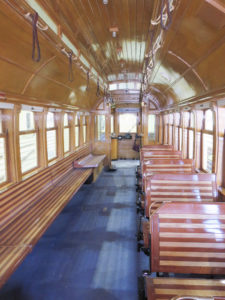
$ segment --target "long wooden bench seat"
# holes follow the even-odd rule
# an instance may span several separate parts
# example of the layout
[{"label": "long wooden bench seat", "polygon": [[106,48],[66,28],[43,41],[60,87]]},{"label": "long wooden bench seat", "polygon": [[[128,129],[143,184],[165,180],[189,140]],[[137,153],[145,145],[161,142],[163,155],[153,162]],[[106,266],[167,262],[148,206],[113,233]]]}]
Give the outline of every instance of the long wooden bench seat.
[{"label": "long wooden bench seat", "polygon": [[95,182],[104,167],[104,163],[106,156],[107,155],[94,155],[90,154],[86,156],[81,158],[78,160],[76,160],[73,162],[74,168],[82,168],[87,169],[92,168],[93,170],[93,182]]},{"label": "long wooden bench seat", "polygon": [[164,203],[151,217],[150,222],[151,244],[151,272],[167,272],[191,274],[221,274],[225,275],[225,203],[220,202],[212,203],[195,203],[191,202],[187,203],[169,202],[171,203]]},{"label": "long wooden bench seat", "polygon": [[[79,155],[75,153],[65,158],[53,165],[35,174],[22,182],[17,184],[0,194],[0,229],[0,286],[2,286],[9,277],[32,249],[45,231],[73,196],[92,173],[92,169],[73,169],[73,160]],[[89,151],[87,147],[80,151],[84,154]]]},{"label": "long wooden bench seat", "polygon": [[174,299],[172,300],[182,300],[182,296],[186,300],[192,300],[190,299],[198,300],[198,298],[206,300],[213,300],[219,299],[221,300],[225,298],[225,280],[198,279],[184,279],[178,278],[180,279],[174,278],[152,278],[148,276],[145,276],[145,293],[147,300],[157,300],[161,299],[168,300]]}]

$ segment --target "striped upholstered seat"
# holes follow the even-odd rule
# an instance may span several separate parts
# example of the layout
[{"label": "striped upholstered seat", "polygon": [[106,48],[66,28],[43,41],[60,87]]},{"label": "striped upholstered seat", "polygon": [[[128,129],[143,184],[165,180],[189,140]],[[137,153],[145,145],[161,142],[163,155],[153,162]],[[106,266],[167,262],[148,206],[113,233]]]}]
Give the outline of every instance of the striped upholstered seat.
[{"label": "striped upholstered seat", "polygon": [[168,300],[172,299],[175,300],[187,300],[191,300],[193,299],[198,300],[198,298],[206,300],[221,299],[219,300],[225,299],[225,280],[220,280],[198,279],[187,279],[165,278],[155,278],[145,277],[146,295],[148,300],[157,300],[161,299]]},{"label": "striped upholstered seat", "polygon": [[172,202],[162,204],[160,208],[152,215],[150,221],[151,243],[151,272],[164,272],[206,274],[225,274],[225,203],[220,202],[212,203],[193,203],[195,202],[185,203]]}]

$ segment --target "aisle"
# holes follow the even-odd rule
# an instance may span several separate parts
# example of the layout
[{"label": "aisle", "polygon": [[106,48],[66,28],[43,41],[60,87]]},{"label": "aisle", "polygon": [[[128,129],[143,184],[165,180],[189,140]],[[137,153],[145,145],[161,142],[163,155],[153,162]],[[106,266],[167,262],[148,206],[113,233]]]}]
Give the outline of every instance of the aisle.
[{"label": "aisle", "polygon": [[135,182],[135,167],[138,161],[119,161],[113,164],[118,167],[117,172],[103,172],[95,184],[83,186],[37,244],[33,251],[25,260],[8,282],[0,291],[0,300],[70,300],[74,299],[85,300],[112,300],[116,299],[137,300],[137,274],[136,227]]}]

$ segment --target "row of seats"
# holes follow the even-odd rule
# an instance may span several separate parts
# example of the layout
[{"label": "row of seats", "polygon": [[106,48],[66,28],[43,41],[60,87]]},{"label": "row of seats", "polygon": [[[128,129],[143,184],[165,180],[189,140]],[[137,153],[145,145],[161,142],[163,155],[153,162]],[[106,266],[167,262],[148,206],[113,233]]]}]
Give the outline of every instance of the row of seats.
[{"label": "row of seats", "polygon": [[[185,299],[207,298],[212,299],[216,297],[225,298],[225,203],[218,202],[218,194],[215,174],[196,173],[194,167],[194,161],[189,159],[182,159],[181,152],[173,150],[173,146],[165,145],[144,146],[140,153],[140,165],[137,169],[137,201],[139,218],[138,235],[139,248],[146,254],[150,256],[148,272],[144,272],[143,276],[145,285],[144,293],[140,296],[144,299],[171,299],[175,297],[185,297]],[[210,281],[208,276],[214,276]]]}]

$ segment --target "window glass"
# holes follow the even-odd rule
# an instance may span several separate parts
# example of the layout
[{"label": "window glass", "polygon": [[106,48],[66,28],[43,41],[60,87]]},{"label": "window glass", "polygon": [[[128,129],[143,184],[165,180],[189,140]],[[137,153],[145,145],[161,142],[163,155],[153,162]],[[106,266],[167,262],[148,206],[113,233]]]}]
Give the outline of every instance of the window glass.
[{"label": "window glass", "polygon": [[87,130],[86,126],[83,126],[83,139],[84,145],[86,142],[86,128]]},{"label": "window glass", "polygon": [[205,129],[208,130],[213,130],[213,114],[212,110],[206,110],[205,113]]},{"label": "window glass", "polygon": [[193,159],[194,153],[194,134],[193,130],[189,130],[189,159]]},{"label": "window glass", "polygon": [[69,151],[70,149],[70,145],[69,132],[69,128],[64,128],[64,151],[65,153]]},{"label": "window glass", "polygon": [[[6,165],[6,161],[5,144],[5,138],[1,138],[0,136],[0,183],[5,182],[7,179]],[[2,128],[1,131],[2,133]]]},{"label": "window glass", "polygon": [[75,119],[75,125],[79,125],[78,120],[78,116],[76,114]]},{"label": "window glass", "polygon": [[75,127],[75,147],[78,147],[79,145],[79,127]]},{"label": "window glass", "polygon": [[28,171],[37,167],[37,162],[38,164],[37,157],[37,134],[35,133],[29,133],[31,134],[26,134],[20,135],[20,140],[19,138],[20,146],[21,168],[23,174],[24,173]]},{"label": "window glass", "polygon": [[127,84],[125,82],[121,82],[120,84],[119,82],[119,89],[126,89],[127,88]]},{"label": "window glass", "polygon": [[193,128],[194,128],[194,114],[192,111],[190,114],[190,127]]},{"label": "window glass", "polygon": [[79,141],[79,119],[77,113],[75,116],[75,147],[79,147],[80,142]]},{"label": "window glass", "polygon": [[85,144],[87,140],[87,120],[85,116],[83,118],[83,143]]},{"label": "window glass", "polygon": [[57,153],[56,148],[57,150],[56,137],[56,130],[49,130],[51,131],[47,131],[47,148],[48,160],[51,160],[57,157]]},{"label": "window glass", "polygon": [[136,114],[128,113],[124,114],[120,114],[119,119],[119,129],[120,133],[128,133],[128,132],[132,133],[136,133],[137,131],[137,118]]},{"label": "window glass", "polygon": [[27,111],[23,110],[20,112],[19,123],[19,127],[20,131],[23,131],[34,130],[35,126],[34,125],[34,113],[30,111]]},{"label": "window glass", "polygon": [[66,112],[64,115],[64,127],[69,126],[68,114]]},{"label": "window glass", "polygon": [[[22,110],[20,113],[19,119],[20,135],[19,139],[20,151],[21,165],[21,169],[22,173],[24,173],[37,167],[38,165],[37,141],[37,134],[35,130],[34,119],[34,113],[30,111],[26,111]],[[26,133],[21,133],[26,130]]]},{"label": "window glass", "polygon": [[114,133],[114,117],[115,116],[111,115],[111,133]]},{"label": "window glass", "polygon": [[2,126],[3,121],[2,118],[3,120],[2,112],[0,109],[0,134],[4,133],[3,132],[3,124]]},{"label": "window glass", "polygon": [[100,141],[104,141],[105,139],[105,116],[103,115],[97,115],[97,139]]},{"label": "window glass", "polygon": [[213,147],[213,135],[207,134],[203,134],[203,168],[205,171],[212,172],[212,165]]},{"label": "window glass", "polygon": [[46,121],[47,131],[46,135],[47,139],[47,149],[48,161],[49,161],[57,157],[57,137],[55,125],[55,117],[54,113],[50,112],[48,112],[47,117],[47,123]]},{"label": "window glass", "polygon": [[47,114],[47,128],[54,128],[55,127],[54,114],[55,113],[49,112]]},{"label": "window glass", "polygon": [[110,91],[118,89],[117,88],[117,84],[111,84],[110,83],[109,88]]},{"label": "window glass", "polygon": [[178,150],[178,145],[179,135],[178,137],[179,133],[179,129],[177,126],[175,129],[175,149]]},{"label": "window glass", "polygon": [[148,115],[148,138],[150,141],[154,141],[156,136],[156,116],[152,114],[150,115]]},{"label": "window glass", "polygon": [[181,152],[182,148],[182,137],[183,139],[182,132],[183,132],[181,127],[180,129],[179,127],[179,149]]}]

